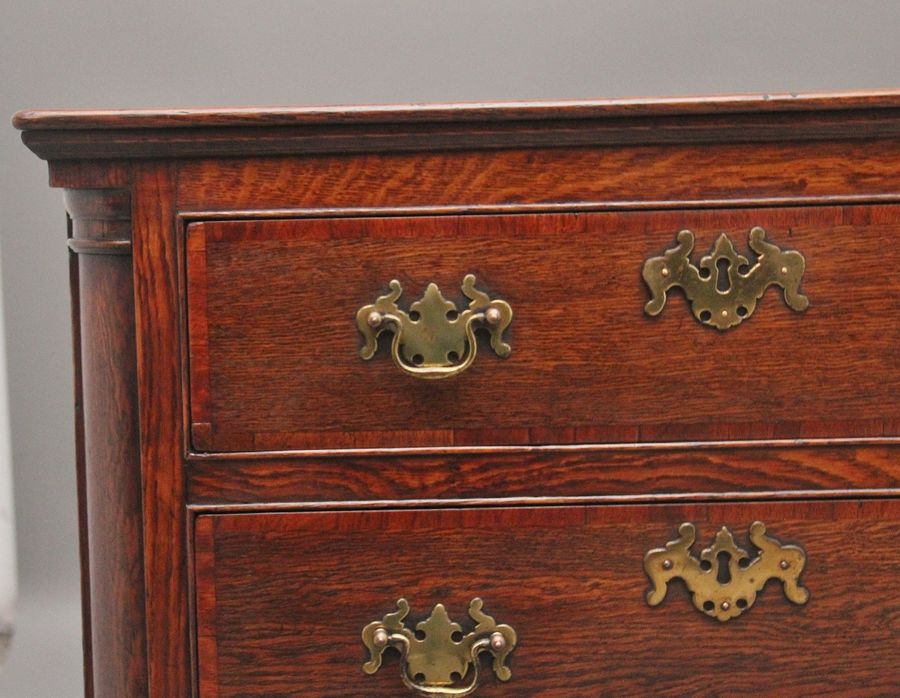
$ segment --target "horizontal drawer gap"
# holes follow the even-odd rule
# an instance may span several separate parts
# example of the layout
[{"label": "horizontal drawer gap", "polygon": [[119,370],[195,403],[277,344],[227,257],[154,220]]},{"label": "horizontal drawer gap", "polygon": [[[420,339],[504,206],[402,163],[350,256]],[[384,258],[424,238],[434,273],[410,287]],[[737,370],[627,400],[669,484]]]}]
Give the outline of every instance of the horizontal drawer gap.
[{"label": "horizontal drawer gap", "polygon": [[772,502],[831,501],[869,499],[890,499],[900,497],[900,488],[869,490],[775,491],[765,492],[703,493],[660,495],[547,497],[487,498],[469,499],[424,499],[377,501],[290,502],[268,503],[262,502],[238,504],[188,504],[188,510],[195,515],[222,513],[235,514],[244,513],[253,514],[270,512],[368,510],[388,511],[402,509],[428,509],[483,508],[584,506],[650,504],[668,505],[682,503],[705,503],[716,504],[746,502]]}]

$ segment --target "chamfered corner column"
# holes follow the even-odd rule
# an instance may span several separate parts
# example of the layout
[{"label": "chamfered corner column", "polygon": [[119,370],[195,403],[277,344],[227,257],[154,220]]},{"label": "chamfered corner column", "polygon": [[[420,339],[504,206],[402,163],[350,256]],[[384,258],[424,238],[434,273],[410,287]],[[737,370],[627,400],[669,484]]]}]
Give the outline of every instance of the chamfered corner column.
[{"label": "chamfered corner column", "polygon": [[71,220],[69,245],[72,255],[73,324],[75,333],[76,415],[82,558],[86,692],[94,698],[130,698],[148,695],[139,426],[130,190],[124,189],[65,189],[65,203]]}]

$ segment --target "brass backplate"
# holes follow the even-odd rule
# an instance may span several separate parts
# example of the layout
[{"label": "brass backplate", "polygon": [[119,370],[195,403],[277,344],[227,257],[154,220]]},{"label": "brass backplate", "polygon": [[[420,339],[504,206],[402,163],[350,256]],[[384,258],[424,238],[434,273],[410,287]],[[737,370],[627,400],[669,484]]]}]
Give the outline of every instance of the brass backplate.
[{"label": "brass backplate", "polygon": [[470,301],[469,306],[460,312],[455,304],[444,297],[436,284],[432,283],[428,285],[422,298],[412,303],[409,312],[400,309],[396,302],[403,291],[398,280],[391,280],[389,293],[380,297],[374,303],[361,307],[357,313],[357,326],[365,341],[359,355],[366,360],[371,359],[377,350],[377,338],[382,332],[389,331],[394,334],[391,349],[394,362],[404,372],[420,378],[446,378],[464,371],[474,360],[477,349],[475,330],[483,327],[489,331],[491,348],[500,357],[508,357],[512,349],[501,337],[513,318],[511,307],[504,300],[494,299],[475,287],[475,275],[469,274],[463,278],[462,292]]},{"label": "brass backplate", "polygon": [[508,625],[497,624],[493,618],[482,612],[483,601],[477,597],[469,603],[469,615],[476,625],[472,631],[464,634],[461,625],[451,621],[443,604],[436,605],[428,618],[416,624],[414,631],[403,623],[410,610],[408,602],[402,598],[397,601],[397,611],[384,615],[381,620],[369,623],[362,631],[362,639],[369,651],[370,659],[362,667],[367,674],[374,674],[380,668],[384,651],[389,647],[399,650],[402,658],[401,675],[406,686],[421,695],[458,696],[467,695],[476,689],[478,676],[478,655],[485,651],[493,655],[493,671],[502,682],[511,679],[511,672],[504,662],[515,647],[517,640],[516,632]]},{"label": "brass backplate", "polygon": [[724,527],[717,533],[713,546],[702,550],[699,560],[689,552],[696,539],[696,529],[693,523],[683,523],[679,528],[680,537],[666,544],[665,548],[650,550],[644,558],[644,568],[653,585],[646,597],[649,606],[657,606],[665,598],[668,583],[675,578],[681,578],[692,595],[694,605],[698,610],[723,622],[738,617],[755,603],[758,593],[770,578],[782,581],[785,596],[794,604],[805,604],[809,598],[809,591],[798,583],[806,562],[806,554],[796,545],[784,545],[766,535],[766,526],[758,520],[749,527],[749,539],[758,551],[754,558],[737,546],[730,531]]},{"label": "brass backplate", "polygon": [[678,245],[665,251],[663,256],[650,258],[644,263],[642,275],[653,297],[645,304],[645,312],[652,317],[660,314],[665,306],[668,289],[679,287],[690,302],[693,315],[703,324],[723,330],[736,326],[752,315],[759,300],[770,285],[781,286],[786,304],[795,311],[802,312],[809,306],[808,298],[798,291],[805,268],[805,259],[798,251],[784,250],[766,241],[766,231],[758,226],[751,229],[749,236],[749,247],[758,256],[752,267],[747,258],[737,253],[730,239],[724,233],[718,238],[710,254],[702,257],[698,268],[691,262],[690,256],[694,246],[694,234],[689,230],[683,230],[677,234]]}]

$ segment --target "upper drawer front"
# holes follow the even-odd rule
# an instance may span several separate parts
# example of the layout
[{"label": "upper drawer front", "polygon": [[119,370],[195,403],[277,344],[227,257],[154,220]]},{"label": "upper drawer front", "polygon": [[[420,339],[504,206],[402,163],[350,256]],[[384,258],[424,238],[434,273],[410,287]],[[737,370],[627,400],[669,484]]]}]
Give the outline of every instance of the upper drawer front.
[{"label": "upper drawer front", "polygon": [[[405,597],[411,609],[402,623],[412,632],[439,603],[467,635],[476,624],[466,611],[472,598],[482,598],[484,612],[516,632],[516,644],[506,663],[513,673],[504,684],[483,656],[476,696],[723,695],[898,695],[900,647],[900,554],[896,546],[900,509],[895,501],[741,504],[737,505],[562,507],[200,516],[196,526],[197,629],[200,696],[414,696],[402,686],[400,655],[391,649],[374,676],[362,671],[368,656],[361,636],[363,628],[397,610],[396,601]],[[435,657],[454,657],[446,625],[431,623],[417,639],[436,641]],[[649,555],[677,538],[681,523],[693,523],[696,542]],[[435,669],[419,654],[408,663],[410,675]],[[691,557],[698,568],[705,548],[709,573],[685,572]],[[666,593],[648,598],[649,583],[645,567]],[[463,663],[455,668],[466,684],[473,678]]]},{"label": "upper drawer front", "polygon": [[[900,352],[900,246],[893,244],[900,229],[900,206],[862,206],[604,213],[217,221],[190,224],[186,233],[193,447],[210,451],[362,447],[382,447],[892,436],[900,434]],[[466,274],[474,274],[476,288],[508,303],[514,315],[502,338],[512,347],[508,358],[499,358],[480,331],[478,357],[466,371],[446,380],[423,380],[401,371],[393,363],[388,332],[371,361],[361,359],[357,311],[388,292],[391,279],[399,280],[404,291],[396,304],[407,313],[432,281],[461,312],[468,302],[460,288]],[[723,331],[699,323],[679,289],[670,289],[665,309],[653,318],[644,311],[651,294],[641,277],[645,261],[675,247],[678,231],[691,229],[696,240],[690,260],[698,267],[723,232],[753,265],[747,237],[756,225],[765,229],[768,242],[806,258],[800,290],[810,300],[806,310],[788,308],[779,286],[770,286],[741,324]]]}]

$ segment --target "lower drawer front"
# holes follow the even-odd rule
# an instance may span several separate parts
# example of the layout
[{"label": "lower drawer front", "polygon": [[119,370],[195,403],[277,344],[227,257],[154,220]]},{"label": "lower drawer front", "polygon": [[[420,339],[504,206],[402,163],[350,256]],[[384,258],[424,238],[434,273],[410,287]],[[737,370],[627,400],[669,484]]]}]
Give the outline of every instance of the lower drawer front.
[{"label": "lower drawer front", "polygon": [[[688,505],[585,506],[204,515],[197,518],[195,535],[198,660],[200,696],[412,696],[401,679],[401,653],[389,648],[377,673],[362,671],[369,654],[362,640],[363,627],[396,610],[399,597],[411,606],[403,626],[413,631],[441,603],[464,635],[477,630],[468,612],[471,599],[483,598],[483,611],[514,630],[518,639],[506,662],[512,673],[505,683],[492,671],[489,652],[482,654],[476,696],[553,696],[729,694],[815,694],[900,695],[900,549],[897,545],[900,500]],[[753,558],[759,553],[747,537],[753,521],[765,522],[768,536],[799,547],[807,560],[792,601],[780,579],[771,579],[740,615],[723,622],[695,607],[682,579],[669,580],[664,600],[652,608],[647,601],[646,553],[679,538],[679,525],[690,521],[697,530],[692,556],[711,546],[724,526],[734,534],[735,543]],[[724,567],[713,566],[717,603],[748,580],[735,558],[730,581]],[[762,552],[767,569],[800,564],[798,549]],[[649,567],[679,572],[684,551],[671,550],[648,561]],[[711,558],[727,563],[727,536],[720,534]],[[442,640],[439,609],[424,638]],[[470,668],[459,685],[474,677]],[[763,571],[760,562],[747,569]]]}]

